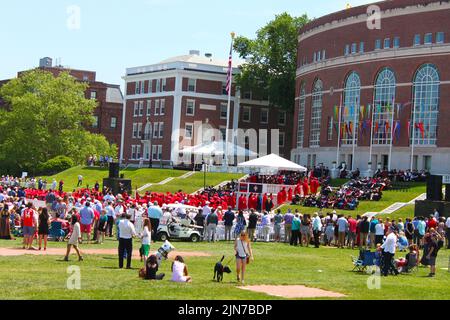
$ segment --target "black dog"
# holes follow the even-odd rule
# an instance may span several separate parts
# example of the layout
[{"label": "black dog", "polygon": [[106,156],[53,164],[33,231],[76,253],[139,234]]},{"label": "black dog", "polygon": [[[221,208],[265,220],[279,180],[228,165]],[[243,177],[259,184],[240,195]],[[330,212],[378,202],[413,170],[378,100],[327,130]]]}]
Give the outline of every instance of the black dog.
[{"label": "black dog", "polygon": [[220,261],[221,262],[217,262],[214,268],[214,275],[213,280],[215,280],[217,276],[217,282],[219,282],[223,281],[223,274],[226,273],[231,273],[231,271],[229,267],[228,266],[224,266],[222,263],[225,257],[224,255]]}]

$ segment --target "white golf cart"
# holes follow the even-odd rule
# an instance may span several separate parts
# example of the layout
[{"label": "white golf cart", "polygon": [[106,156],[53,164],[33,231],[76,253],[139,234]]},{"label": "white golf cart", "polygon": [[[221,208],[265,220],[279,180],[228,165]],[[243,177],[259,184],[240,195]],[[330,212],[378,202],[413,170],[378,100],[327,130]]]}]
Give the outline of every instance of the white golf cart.
[{"label": "white golf cart", "polygon": [[198,208],[181,204],[171,204],[166,206],[168,208],[173,209],[173,213],[179,213],[177,212],[185,213],[180,216],[172,215],[164,224],[160,224],[158,228],[157,234],[157,238],[161,241],[179,239],[187,241],[196,242],[200,241],[202,239],[201,232],[203,228],[194,224],[193,218],[198,211]]}]

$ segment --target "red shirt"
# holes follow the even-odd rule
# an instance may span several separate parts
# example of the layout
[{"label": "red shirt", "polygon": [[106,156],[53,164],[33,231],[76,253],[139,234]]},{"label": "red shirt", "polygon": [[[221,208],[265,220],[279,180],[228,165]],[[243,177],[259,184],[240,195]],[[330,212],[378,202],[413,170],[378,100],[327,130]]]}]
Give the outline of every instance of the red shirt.
[{"label": "red shirt", "polygon": [[357,221],[355,219],[351,218],[349,220],[348,218],[349,230],[350,232],[355,233],[356,233],[357,223]]},{"label": "red shirt", "polygon": [[23,223],[24,227],[34,227],[35,219],[35,211],[32,209],[25,209],[23,213]]}]

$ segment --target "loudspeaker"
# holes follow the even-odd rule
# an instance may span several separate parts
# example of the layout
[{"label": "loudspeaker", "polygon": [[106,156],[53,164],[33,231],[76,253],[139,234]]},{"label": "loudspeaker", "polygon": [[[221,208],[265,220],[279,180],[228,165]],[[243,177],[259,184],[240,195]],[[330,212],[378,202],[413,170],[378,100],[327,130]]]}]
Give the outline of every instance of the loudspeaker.
[{"label": "loudspeaker", "polygon": [[442,187],[443,185],[442,176],[440,176],[430,175],[427,180],[427,200],[432,201],[442,201],[443,196],[442,193]]},{"label": "loudspeaker", "polygon": [[450,202],[450,185],[446,185],[445,188],[445,201]]},{"label": "loudspeaker", "polygon": [[120,168],[119,163],[110,163],[109,166],[109,178],[119,178],[119,176]]}]

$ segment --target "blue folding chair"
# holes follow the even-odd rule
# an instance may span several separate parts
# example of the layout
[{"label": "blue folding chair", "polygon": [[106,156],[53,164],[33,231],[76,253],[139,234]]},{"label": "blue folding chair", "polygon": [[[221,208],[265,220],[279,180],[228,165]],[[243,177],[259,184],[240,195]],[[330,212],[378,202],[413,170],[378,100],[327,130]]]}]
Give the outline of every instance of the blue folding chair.
[{"label": "blue folding chair", "polygon": [[63,229],[62,228],[62,224],[61,222],[53,221],[50,228],[49,233],[50,238],[54,239],[56,241],[60,241],[65,238],[65,233]]}]

